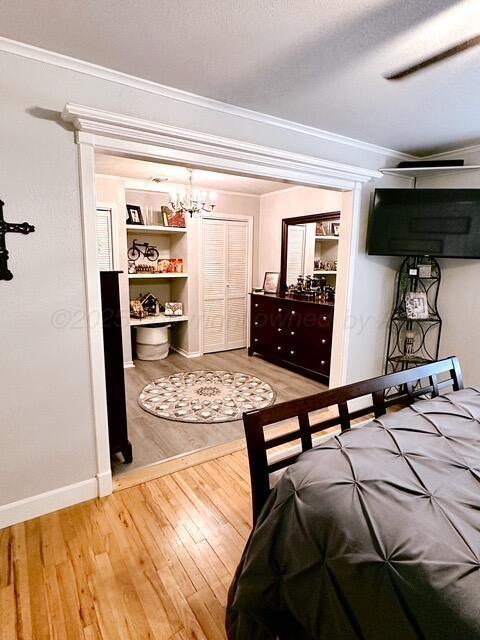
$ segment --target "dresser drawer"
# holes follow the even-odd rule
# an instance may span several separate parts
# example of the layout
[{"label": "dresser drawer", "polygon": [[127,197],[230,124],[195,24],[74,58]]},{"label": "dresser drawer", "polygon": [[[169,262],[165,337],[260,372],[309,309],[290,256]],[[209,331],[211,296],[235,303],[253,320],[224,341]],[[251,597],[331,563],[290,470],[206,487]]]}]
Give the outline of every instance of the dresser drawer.
[{"label": "dresser drawer", "polygon": [[253,295],[251,307],[251,336],[249,353],[257,353],[276,363],[313,377],[319,376],[323,379],[328,379],[330,364],[334,309],[331,305],[313,304],[299,300]]}]

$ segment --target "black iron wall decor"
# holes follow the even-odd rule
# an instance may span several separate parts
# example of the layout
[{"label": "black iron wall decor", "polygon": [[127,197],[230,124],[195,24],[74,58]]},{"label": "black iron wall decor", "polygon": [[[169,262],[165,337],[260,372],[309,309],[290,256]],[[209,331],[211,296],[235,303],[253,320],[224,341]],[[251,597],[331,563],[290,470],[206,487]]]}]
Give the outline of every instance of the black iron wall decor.
[{"label": "black iron wall decor", "polygon": [[12,232],[17,233],[28,234],[35,231],[35,227],[25,222],[23,223],[9,223],[4,221],[3,208],[4,202],[0,200],[0,280],[10,280],[14,277],[12,273],[8,268],[8,259],[9,255],[6,246],[6,233]]}]

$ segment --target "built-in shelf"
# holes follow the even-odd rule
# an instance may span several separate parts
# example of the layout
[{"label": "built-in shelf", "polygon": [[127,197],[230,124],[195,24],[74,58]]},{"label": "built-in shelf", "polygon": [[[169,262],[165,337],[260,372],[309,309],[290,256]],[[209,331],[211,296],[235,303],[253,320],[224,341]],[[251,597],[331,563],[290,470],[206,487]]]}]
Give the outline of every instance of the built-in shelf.
[{"label": "built-in shelf", "polygon": [[130,326],[143,326],[159,324],[167,324],[187,321],[189,317],[185,315],[179,316],[173,316],[166,315],[162,313],[156,316],[149,316],[145,318],[141,319],[135,318],[130,318]]},{"label": "built-in shelf", "polygon": [[154,225],[128,225],[127,223],[126,228],[128,232],[134,232],[138,234],[143,233],[154,233],[167,235],[168,234],[182,234],[187,232],[187,229],[182,227],[169,227]]},{"label": "built-in shelf", "polygon": [[128,277],[130,279],[166,279],[185,278],[189,277],[187,273],[156,273],[152,274],[148,273],[138,273],[136,274],[129,274]]},{"label": "built-in shelf", "polygon": [[316,270],[312,273],[315,275],[336,275],[337,273],[337,271],[333,270]]},{"label": "built-in shelf", "polygon": [[327,241],[325,240],[332,241],[337,241],[339,240],[339,236],[332,236],[328,235],[330,236],[315,236],[315,240],[318,241]]},{"label": "built-in shelf", "polygon": [[380,170],[383,174],[408,177],[412,178],[425,177],[445,174],[450,173],[459,173],[467,171],[473,171],[480,170],[480,165],[466,165],[464,166],[436,167],[420,167],[398,168],[385,168]]}]

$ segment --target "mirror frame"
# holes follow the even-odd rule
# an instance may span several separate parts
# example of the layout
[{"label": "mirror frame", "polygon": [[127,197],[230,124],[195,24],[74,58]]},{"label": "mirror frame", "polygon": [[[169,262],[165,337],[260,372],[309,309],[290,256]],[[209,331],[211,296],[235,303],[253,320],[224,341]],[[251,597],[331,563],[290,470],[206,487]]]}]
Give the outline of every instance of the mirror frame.
[{"label": "mirror frame", "polygon": [[280,274],[280,286],[279,284],[280,293],[285,293],[287,289],[286,282],[287,256],[288,246],[288,227],[297,224],[305,224],[324,220],[327,221],[335,221],[340,220],[341,215],[341,211],[332,211],[334,212],[329,212],[286,218],[282,219],[281,259]]}]

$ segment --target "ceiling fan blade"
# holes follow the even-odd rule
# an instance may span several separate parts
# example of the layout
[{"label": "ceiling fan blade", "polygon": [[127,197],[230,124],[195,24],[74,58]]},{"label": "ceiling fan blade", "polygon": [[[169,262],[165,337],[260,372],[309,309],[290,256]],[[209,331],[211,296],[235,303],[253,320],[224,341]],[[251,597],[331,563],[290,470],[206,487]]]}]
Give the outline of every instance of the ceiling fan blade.
[{"label": "ceiling fan blade", "polygon": [[435,64],[443,60],[458,54],[470,48],[480,45],[480,34],[444,50],[439,53],[416,64],[389,75],[383,76],[388,80],[398,80],[406,77],[420,70]]}]

